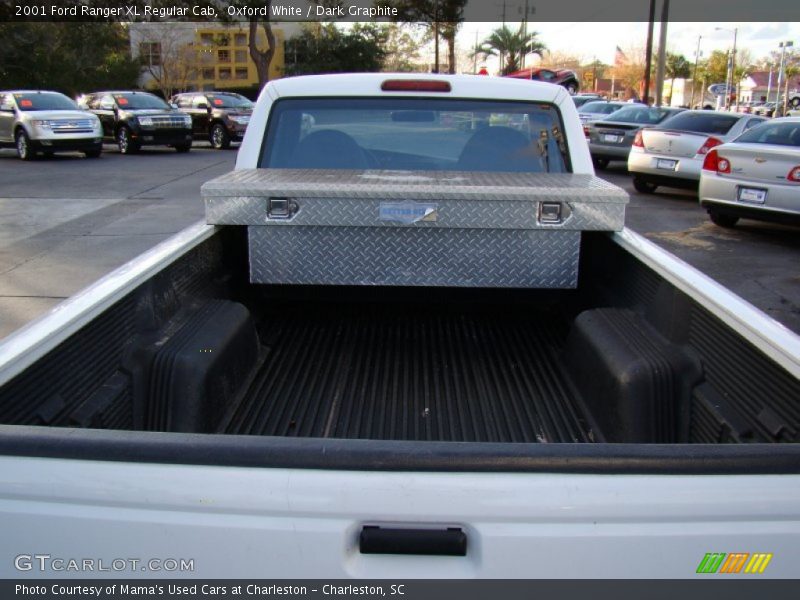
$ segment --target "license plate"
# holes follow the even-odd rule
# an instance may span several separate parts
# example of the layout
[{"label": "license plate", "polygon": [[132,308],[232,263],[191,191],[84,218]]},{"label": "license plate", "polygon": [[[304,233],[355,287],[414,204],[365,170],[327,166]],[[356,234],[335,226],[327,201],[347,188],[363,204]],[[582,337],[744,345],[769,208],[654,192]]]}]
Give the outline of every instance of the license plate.
[{"label": "license plate", "polygon": [[618,143],[622,140],[622,136],[615,135],[611,134],[605,134],[603,137],[604,141],[608,143]]},{"label": "license plate", "polygon": [[748,188],[739,188],[739,201],[763,204],[766,198],[767,190]]},{"label": "license plate", "polygon": [[669,170],[675,170],[678,160],[662,159],[657,159],[656,168],[660,169]]}]

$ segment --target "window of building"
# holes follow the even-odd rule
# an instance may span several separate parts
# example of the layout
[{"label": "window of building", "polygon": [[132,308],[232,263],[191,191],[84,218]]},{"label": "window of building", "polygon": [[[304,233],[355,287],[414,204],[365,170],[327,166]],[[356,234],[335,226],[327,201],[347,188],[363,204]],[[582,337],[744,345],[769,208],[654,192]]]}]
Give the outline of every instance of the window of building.
[{"label": "window of building", "polygon": [[231,69],[229,68],[220,68],[219,71],[219,79],[223,80],[227,80],[231,79]]},{"label": "window of building", "polygon": [[203,68],[202,71],[202,78],[206,80],[211,80],[215,79],[215,73],[214,68]]},{"label": "window of building", "polygon": [[228,50],[218,50],[217,52],[217,56],[218,62],[226,63],[230,62],[230,51]]},{"label": "window of building", "polygon": [[210,46],[214,44],[214,38],[213,34],[209,33],[204,33],[200,35],[201,43],[201,44]]},{"label": "window of building", "polygon": [[235,71],[235,78],[241,80],[246,80],[248,77],[248,70],[245,66],[245,68],[236,68]]},{"label": "window of building", "polygon": [[247,51],[243,50],[236,50],[235,53],[235,62],[238,63],[246,63],[247,61]]},{"label": "window of building", "polygon": [[161,66],[161,44],[157,42],[141,42],[139,45],[139,58],[143,66]]},{"label": "window of building", "polygon": [[247,35],[243,33],[239,33],[235,34],[235,45],[238,46],[246,46],[247,44]]}]

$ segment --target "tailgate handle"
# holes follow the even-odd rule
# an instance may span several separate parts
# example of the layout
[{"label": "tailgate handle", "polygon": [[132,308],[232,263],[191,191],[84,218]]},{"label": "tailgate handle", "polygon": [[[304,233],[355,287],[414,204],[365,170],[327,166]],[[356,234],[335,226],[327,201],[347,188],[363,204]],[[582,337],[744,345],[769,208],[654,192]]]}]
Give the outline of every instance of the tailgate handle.
[{"label": "tailgate handle", "polygon": [[459,528],[435,529],[422,529],[390,528],[375,526],[364,526],[361,532],[359,542],[359,549],[362,554],[384,554],[466,556],[467,547],[467,535]]}]

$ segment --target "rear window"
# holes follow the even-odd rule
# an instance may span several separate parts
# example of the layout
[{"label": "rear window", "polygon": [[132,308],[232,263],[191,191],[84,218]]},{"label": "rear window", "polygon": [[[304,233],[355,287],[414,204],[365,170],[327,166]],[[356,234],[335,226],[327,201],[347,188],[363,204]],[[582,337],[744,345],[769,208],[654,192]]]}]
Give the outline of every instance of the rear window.
[{"label": "rear window", "polygon": [[628,107],[619,109],[612,114],[610,120],[622,123],[633,123],[647,125],[654,125],[659,123],[670,116],[676,114],[675,110],[654,107],[640,106]]},{"label": "rear window", "polygon": [[796,122],[776,123],[766,122],[750,129],[743,134],[736,138],[736,142],[763,144],[770,144],[795,147],[800,147],[800,122]]},{"label": "rear window", "polygon": [[14,98],[20,110],[25,111],[58,110],[75,110],[79,107],[71,99],[59,93],[33,93],[29,94],[23,93],[15,93]]},{"label": "rear window", "polygon": [[614,112],[623,107],[618,104],[613,104],[606,102],[593,101],[586,104],[581,107],[580,112],[584,113],[607,114]]},{"label": "rear window", "polygon": [[705,111],[707,112],[684,112],[668,119],[662,123],[663,128],[675,129],[684,131],[711,134],[725,135],[741,117]]},{"label": "rear window", "polygon": [[567,172],[569,166],[561,119],[555,107],[550,104],[428,98],[391,98],[284,99],[276,102],[271,111],[260,168],[368,169],[515,172]]}]

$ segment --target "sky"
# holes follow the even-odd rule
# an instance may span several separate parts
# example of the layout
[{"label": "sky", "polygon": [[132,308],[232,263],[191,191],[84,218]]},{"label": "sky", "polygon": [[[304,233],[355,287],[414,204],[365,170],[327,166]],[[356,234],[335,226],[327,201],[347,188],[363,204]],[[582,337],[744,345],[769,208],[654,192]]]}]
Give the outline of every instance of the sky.
[{"label": "sky", "polygon": [[[748,48],[754,60],[767,55],[771,50],[778,50],[778,43],[782,41],[792,41],[796,47],[800,46],[800,22],[788,23],[770,23],[766,22],[748,23],[684,23],[674,22],[667,25],[667,47],[669,51],[682,54],[693,63],[698,42],[698,36],[702,36],[700,42],[701,58],[709,56],[713,50],[729,51],[733,42],[733,30],[737,28],[737,49]],[[527,29],[539,32],[540,38],[550,50],[572,53],[582,57],[588,62],[595,58],[607,64],[613,64],[616,47],[644,46],[647,34],[647,23],[590,23],[586,22],[566,23],[531,23]],[[494,28],[501,27],[502,23],[468,22],[463,24],[459,36],[460,46],[473,47],[477,31],[479,41],[487,37]],[[657,22],[654,31],[654,41],[657,46],[660,33]],[[486,63],[490,71],[497,65],[490,60]],[[509,28],[516,29],[519,23],[508,23]]]}]

